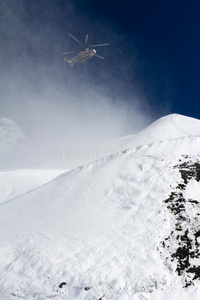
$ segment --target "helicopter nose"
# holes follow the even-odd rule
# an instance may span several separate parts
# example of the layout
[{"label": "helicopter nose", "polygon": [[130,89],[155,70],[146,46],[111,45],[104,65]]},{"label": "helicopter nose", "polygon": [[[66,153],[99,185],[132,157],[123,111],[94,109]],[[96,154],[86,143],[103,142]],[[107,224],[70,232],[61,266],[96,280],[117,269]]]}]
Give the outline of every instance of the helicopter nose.
[{"label": "helicopter nose", "polygon": [[93,53],[96,54],[96,50],[94,49],[93,48]]}]

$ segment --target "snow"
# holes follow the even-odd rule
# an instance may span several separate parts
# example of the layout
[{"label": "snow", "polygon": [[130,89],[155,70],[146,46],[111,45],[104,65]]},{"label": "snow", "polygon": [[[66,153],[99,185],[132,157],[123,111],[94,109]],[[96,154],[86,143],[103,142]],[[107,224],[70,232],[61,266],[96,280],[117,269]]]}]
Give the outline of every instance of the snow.
[{"label": "snow", "polygon": [[185,191],[185,197],[193,199],[198,199],[196,200],[200,199],[200,183],[193,179],[191,179],[189,183],[188,182],[187,187]]},{"label": "snow", "polygon": [[57,170],[49,169],[45,170],[29,169],[21,169],[23,170],[18,170],[0,171],[0,204],[18,196],[38,187],[39,186],[44,184],[50,181],[55,178],[62,173],[63,173],[67,170]]},{"label": "snow", "polygon": [[132,148],[138,146],[150,144],[156,142],[169,140],[183,137],[194,136],[200,136],[200,124],[199,120],[192,118],[176,114],[173,114],[163,117],[156,121],[146,128],[137,134],[129,136],[119,139],[116,143],[118,142],[120,147],[124,149],[128,148]]},{"label": "snow", "polygon": [[[200,295],[198,285],[199,279],[193,281],[193,284],[184,289],[185,277],[177,274],[177,260],[171,261],[166,256],[172,255],[176,249],[175,234],[166,240],[176,222],[176,215],[169,211],[167,200],[173,192],[183,185],[182,172],[183,166],[191,165],[191,161],[198,161],[200,153],[200,121],[177,115],[170,115],[155,122],[136,136],[122,138],[124,148],[128,145],[130,149],[111,155],[64,173],[63,170],[14,170],[0,174],[8,191],[13,191],[12,199],[5,190],[1,191],[5,202],[0,204],[0,228],[1,240],[0,253],[1,257],[0,268],[0,291],[1,299],[16,299],[21,297],[27,299],[105,299],[178,299],[198,299]],[[198,229],[200,225],[196,219],[200,206],[187,199],[200,200],[198,177],[188,177],[183,192],[186,202],[185,206],[190,220],[190,224]],[[162,248],[163,240],[169,243],[169,248]],[[191,236],[194,228],[189,228]]]}]

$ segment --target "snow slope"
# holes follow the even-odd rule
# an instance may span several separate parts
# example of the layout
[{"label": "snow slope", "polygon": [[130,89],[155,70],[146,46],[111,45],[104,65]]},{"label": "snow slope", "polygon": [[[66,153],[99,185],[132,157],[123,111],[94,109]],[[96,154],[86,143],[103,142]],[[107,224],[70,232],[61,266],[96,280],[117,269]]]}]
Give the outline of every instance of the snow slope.
[{"label": "snow slope", "polygon": [[115,143],[119,145],[119,148],[123,149],[132,148],[137,146],[144,145],[160,141],[164,141],[188,136],[200,136],[200,121],[196,119],[176,114],[172,114],[166,116],[159,119],[143,130],[137,134],[124,137],[118,139]]},{"label": "snow slope", "polygon": [[136,134],[128,136],[122,137],[118,139],[105,144],[93,145],[89,149],[83,148],[84,149],[65,148],[59,149],[59,147],[54,149],[51,153],[51,161],[54,162],[54,166],[61,165],[68,169],[72,169],[81,165],[89,163],[102,157],[108,156],[130,148],[133,148],[167,140],[171,140],[183,137],[194,136],[200,136],[200,121],[193,118],[182,116],[177,114],[173,114],[164,117],[158,120],[140,132]]},{"label": "snow slope", "polygon": [[[63,174],[52,181],[32,191],[4,203],[0,204],[0,227],[1,237],[0,258],[0,291],[1,299],[16,299],[20,298],[31,299],[106,299],[200,299],[199,282],[199,249],[200,223],[198,217],[200,210],[199,192],[200,188],[200,139],[199,135],[200,121],[181,116],[173,115],[157,121],[140,134],[145,144],[101,159]],[[152,144],[147,144],[148,137]],[[177,122],[174,127],[174,117]],[[165,134],[161,135],[165,127]]]},{"label": "snow slope", "polygon": [[17,170],[1,171],[0,174],[0,204],[11,199],[23,194],[44,184],[52,180],[67,170],[55,170],[51,169],[47,170],[27,169],[20,169],[22,170]]}]

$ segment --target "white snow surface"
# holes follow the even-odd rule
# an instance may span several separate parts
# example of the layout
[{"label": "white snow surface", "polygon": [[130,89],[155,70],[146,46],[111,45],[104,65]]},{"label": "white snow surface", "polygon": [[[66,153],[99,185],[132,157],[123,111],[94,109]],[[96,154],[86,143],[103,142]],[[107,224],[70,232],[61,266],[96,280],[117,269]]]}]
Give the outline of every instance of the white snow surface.
[{"label": "white snow surface", "polygon": [[122,138],[117,140],[119,147],[125,149],[148,144],[160,141],[164,141],[189,136],[200,136],[200,121],[196,119],[189,117],[184,116],[177,114],[172,114],[161,118],[156,121],[146,128],[140,132],[136,134],[128,136]]},{"label": "white snow surface", "polygon": [[[171,230],[171,223],[173,219],[163,200],[167,199],[172,191],[182,179],[179,171],[176,167],[180,160],[184,161],[184,154],[196,159],[200,157],[200,121],[179,115],[170,115],[155,122],[136,136],[122,138],[131,149],[100,159],[87,165],[82,166],[55,177],[64,171],[58,170],[47,179],[56,178],[52,181],[44,184],[44,170],[37,170],[38,180],[36,186],[43,185],[30,191],[27,190],[34,188],[26,177],[26,170],[23,175],[23,189],[17,193],[17,197],[0,204],[0,233],[1,237],[0,254],[0,299],[6,300],[22,298],[29,299],[81,299],[88,300],[97,299],[101,300],[156,299],[162,300],[195,299],[200,299],[200,289],[198,285],[198,280],[191,286],[184,288],[183,278],[177,275],[175,261],[166,263],[158,250],[161,242]],[[192,178],[185,191],[186,198],[199,197],[200,183]],[[5,174],[5,185],[12,187],[15,178],[20,181],[19,171],[15,171],[12,178]],[[192,219],[193,213],[191,204],[188,209]]]},{"label": "white snow surface", "polygon": [[0,171],[0,204],[18,196],[23,194],[44,184],[52,180],[62,173],[66,172],[62,169],[58,170],[48,169],[47,170],[29,169],[21,169],[19,170],[14,170]]}]

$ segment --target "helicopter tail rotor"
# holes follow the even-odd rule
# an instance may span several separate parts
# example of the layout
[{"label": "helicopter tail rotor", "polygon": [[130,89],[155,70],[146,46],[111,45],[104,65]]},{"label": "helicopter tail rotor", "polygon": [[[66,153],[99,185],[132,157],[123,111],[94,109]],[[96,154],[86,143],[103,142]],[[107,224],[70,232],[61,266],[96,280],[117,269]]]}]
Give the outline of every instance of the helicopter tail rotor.
[{"label": "helicopter tail rotor", "polygon": [[75,62],[72,60],[71,60],[66,56],[64,59],[65,62],[69,63],[71,67],[74,66]]}]

